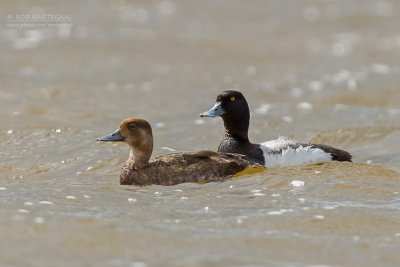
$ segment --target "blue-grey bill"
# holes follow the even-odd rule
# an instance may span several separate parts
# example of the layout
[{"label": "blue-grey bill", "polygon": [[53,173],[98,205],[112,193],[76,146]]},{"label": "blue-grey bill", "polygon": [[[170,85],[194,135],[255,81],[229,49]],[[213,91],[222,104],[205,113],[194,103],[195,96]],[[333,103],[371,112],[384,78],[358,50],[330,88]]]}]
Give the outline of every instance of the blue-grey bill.
[{"label": "blue-grey bill", "polygon": [[113,142],[118,141],[124,141],[124,137],[121,136],[120,130],[117,130],[111,134],[97,139],[97,141]]},{"label": "blue-grey bill", "polygon": [[209,110],[200,114],[201,117],[212,117],[221,116],[227,113],[222,109],[221,102],[216,102],[213,107]]}]

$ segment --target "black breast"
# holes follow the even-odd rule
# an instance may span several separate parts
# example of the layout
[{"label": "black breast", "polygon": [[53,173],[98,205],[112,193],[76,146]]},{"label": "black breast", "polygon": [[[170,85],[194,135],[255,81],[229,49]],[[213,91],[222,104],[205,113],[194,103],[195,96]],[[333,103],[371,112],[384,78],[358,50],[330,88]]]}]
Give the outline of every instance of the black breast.
[{"label": "black breast", "polygon": [[263,166],[264,166],[265,161],[262,149],[261,149],[259,144],[253,144],[248,141],[238,141],[238,140],[231,137],[224,137],[224,138],[221,142],[218,148],[218,152],[233,153],[241,154],[247,156],[249,160],[252,164],[259,164]]}]

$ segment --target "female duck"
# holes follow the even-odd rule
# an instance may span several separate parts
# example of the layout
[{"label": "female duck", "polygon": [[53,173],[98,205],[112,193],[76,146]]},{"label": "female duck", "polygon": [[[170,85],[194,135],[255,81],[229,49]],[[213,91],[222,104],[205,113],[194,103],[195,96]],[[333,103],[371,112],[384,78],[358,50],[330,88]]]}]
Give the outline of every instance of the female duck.
[{"label": "female duck", "polygon": [[166,155],[157,157],[149,161],[152,153],[153,145],[153,139],[151,125],[145,120],[137,118],[128,118],[121,122],[119,130],[109,135],[96,140],[109,142],[120,141],[124,141],[130,146],[131,150],[130,155],[120,174],[120,184],[127,185],[140,185],[142,186],[151,184],[172,185],[187,182],[203,182],[220,180],[241,171],[250,166],[250,162],[243,155],[226,153],[219,153],[211,151],[197,151],[190,153],[179,153]]},{"label": "female duck", "polygon": [[221,116],[223,120],[225,128],[224,136],[217,151],[222,152],[237,153],[245,155],[249,158],[252,163],[257,163],[269,167],[279,167],[306,164],[315,162],[338,161],[351,161],[352,156],[347,152],[327,145],[306,143],[299,142],[284,137],[258,144],[251,144],[248,138],[248,132],[250,117],[249,107],[246,100],[242,94],[237,91],[230,90],[224,91],[218,95],[215,105],[209,110],[200,114],[201,117],[212,117]]}]

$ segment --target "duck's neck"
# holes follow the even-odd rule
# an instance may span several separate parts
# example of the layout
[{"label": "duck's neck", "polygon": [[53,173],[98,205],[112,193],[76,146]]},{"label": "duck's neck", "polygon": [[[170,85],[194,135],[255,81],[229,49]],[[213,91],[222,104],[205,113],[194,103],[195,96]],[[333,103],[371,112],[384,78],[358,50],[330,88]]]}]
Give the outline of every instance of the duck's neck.
[{"label": "duck's neck", "polygon": [[239,118],[239,119],[232,116],[224,116],[223,118],[225,130],[224,137],[227,138],[232,138],[238,141],[238,142],[242,142],[246,143],[249,142],[248,134],[249,122],[249,118]]},{"label": "duck's neck", "polygon": [[147,145],[147,149],[139,149],[135,147],[131,147],[131,150],[128,161],[132,163],[133,166],[137,169],[143,168],[143,167],[147,165],[149,160],[151,156],[153,146],[151,143],[151,146]]}]

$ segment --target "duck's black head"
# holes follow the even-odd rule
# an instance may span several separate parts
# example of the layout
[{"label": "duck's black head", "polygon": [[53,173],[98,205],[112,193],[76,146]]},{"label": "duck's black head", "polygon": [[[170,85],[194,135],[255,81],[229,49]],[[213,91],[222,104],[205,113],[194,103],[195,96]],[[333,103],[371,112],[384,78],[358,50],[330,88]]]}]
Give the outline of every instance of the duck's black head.
[{"label": "duck's black head", "polygon": [[213,107],[209,110],[200,114],[201,117],[214,117],[219,116],[223,118],[225,129],[225,135],[230,136],[248,141],[248,131],[250,118],[250,114],[249,107],[245,98],[241,92],[231,90],[220,92],[220,94],[217,97],[216,102]]}]

